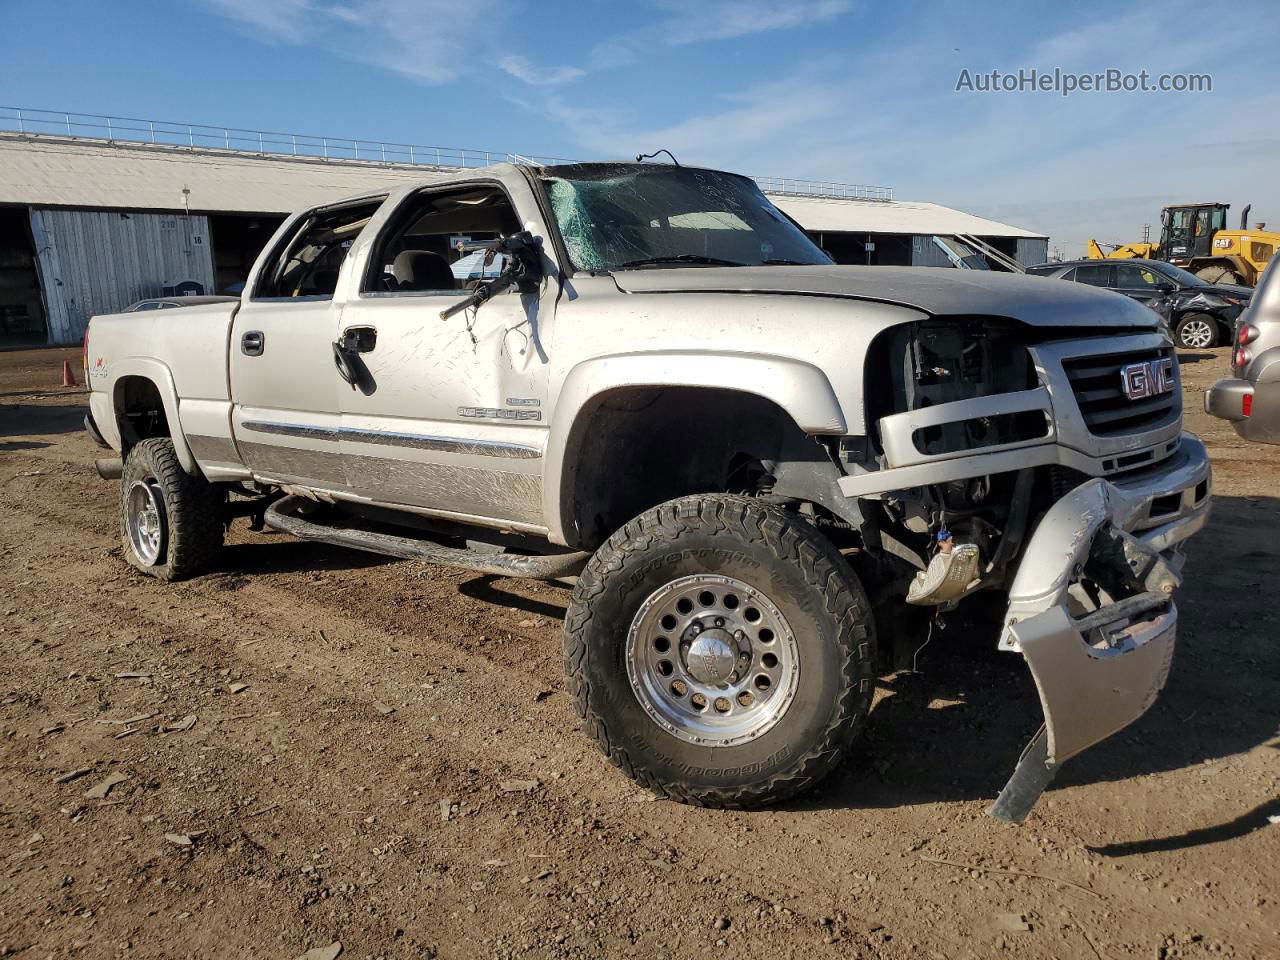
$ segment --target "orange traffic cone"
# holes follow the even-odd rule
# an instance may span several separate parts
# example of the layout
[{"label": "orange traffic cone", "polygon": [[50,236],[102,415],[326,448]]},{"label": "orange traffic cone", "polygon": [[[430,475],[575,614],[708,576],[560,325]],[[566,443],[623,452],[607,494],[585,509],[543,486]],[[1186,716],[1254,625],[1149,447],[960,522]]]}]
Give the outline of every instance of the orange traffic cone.
[{"label": "orange traffic cone", "polygon": [[72,367],[69,360],[64,360],[62,372],[62,386],[66,387],[77,386],[79,385],[74,375]]}]

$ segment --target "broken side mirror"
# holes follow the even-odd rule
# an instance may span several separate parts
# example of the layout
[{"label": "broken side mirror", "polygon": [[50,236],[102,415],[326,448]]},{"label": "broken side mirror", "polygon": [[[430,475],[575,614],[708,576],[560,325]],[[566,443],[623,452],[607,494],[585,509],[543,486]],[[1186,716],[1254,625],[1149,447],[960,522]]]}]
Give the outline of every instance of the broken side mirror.
[{"label": "broken side mirror", "polygon": [[500,238],[488,247],[484,262],[486,266],[492,263],[494,257],[500,254],[507,255],[507,263],[501,274],[494,279],[481,283],[468,297],[440,312],[441,319],[447,319],[469,308],[481,306],[497,293],[515,285],[521,294],[537,293],[544,275],[542,260],[542,240],[525,230]]}]

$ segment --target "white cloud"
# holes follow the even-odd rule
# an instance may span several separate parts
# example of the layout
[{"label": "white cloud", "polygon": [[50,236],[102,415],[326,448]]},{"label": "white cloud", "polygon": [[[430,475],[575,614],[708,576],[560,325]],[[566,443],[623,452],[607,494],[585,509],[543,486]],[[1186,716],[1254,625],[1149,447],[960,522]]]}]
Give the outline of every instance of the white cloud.
[{"label": "white cloud", "polygon": [[581,68],[570,66],[544,67],[535,64],[525,57],[517,55],[508,55],[498,61],[498,65],[503,71],[527,84],[534,86],[551,86],[560,85],[579,78],[586,73]]},{"label": "white cloud", "polygon": [[261,39],[294,43],[301,43],[309,38],[315,19],[315,6],[312,0],[205,0],[211,7],[228,17],[265,34]]},{"label": "white cloud", "polygon": [[[1253,218],[1280,224],[1280,184],[1274,176],[1275,137],[1258,120],[1280,110],[1280,91],[1257,87],[1256,70],[1270,55],[1261,36],[1244,45],[1231,24],[1206,24],[1190,40],[1149,45],[1150,18],[1140,11],[1132,16],[1102,15],[1106,25],[1087,25],[1019,47],[978,27],[942,20],[904,42],[889,43],[855,58],[801,62],[772,79],[717,96],[690,97],[682,113],[660,123],[612,102],[607,109],[557,96],[546,103],[547,114],[579,145],[579,156],[623,157],[665,146],[684,163],[717,166],[757,175],[790,176],[892,186],[899,198],[930,200],[1048,233],[1072,255],[1082,254],[1086,239],[1136,240],[1145,222],[1157,229],[1160,206],[1194,195],[1233,204],[1233,215],[1253,201]],[[1022,66],[1090,71],[1107,69],[1214,73],[1214,92],[1206,94],[1077,94],[1069,98],[1044,93],[956,94],[955,81],[960,68],[1013,71]],[[1227,60],[1213,53],[1228,48],[1236,52]]]},{"label": "white cloud", "polygon": [[245,26],[255,39],[296,44],[315,44],[351,60],[386,68],[426,83],[441,84],[461,79],[469,66],[477,25],[488,20],[496,0],[471,0],[464,4],[439,0],[348,0],[344,4],[315,0],[206,0],[215,10]]},{"label": "white cloud", "polygon": [[854,6],[849,0],[809,0],[805,2],[784,2],[780,0],[708,0],[695,4],[682,0],[659,0],[658,6],[671,12],[671,16],[658,27],[666,43],[679,45],[714,40],[725,40],[754,34],[814,25],[844,15]]}]

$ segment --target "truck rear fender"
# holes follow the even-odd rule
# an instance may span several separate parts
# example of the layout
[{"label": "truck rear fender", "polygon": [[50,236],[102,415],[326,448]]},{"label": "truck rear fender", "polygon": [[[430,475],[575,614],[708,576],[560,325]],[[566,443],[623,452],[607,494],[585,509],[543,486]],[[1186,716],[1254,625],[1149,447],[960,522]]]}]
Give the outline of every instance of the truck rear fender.
[{"label": "truck rear fender", "polygon": [[150,382],[160,397],[177,457],[184,470],[191,475],[197,475],[199,471],[182,431],[179,416],[178,396],[171,371],[168,366],[156,359],[144,357],[129,357],[111,363],[112,378],[111,393],[117,428],[123,440],[126,432],[122,429],[126,389],[131,378],[136,378]]}]

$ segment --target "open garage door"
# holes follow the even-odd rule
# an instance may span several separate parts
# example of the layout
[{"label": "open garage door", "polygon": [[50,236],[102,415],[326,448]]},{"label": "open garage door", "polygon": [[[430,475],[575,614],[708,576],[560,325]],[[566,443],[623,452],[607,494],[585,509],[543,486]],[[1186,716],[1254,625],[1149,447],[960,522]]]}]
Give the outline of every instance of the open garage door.
[{"label": "open garage door", "polygon": [[21,207],[0,208],[0,348],[46,344],[48,337],[46,320],[33,243],[26,209]]}]

